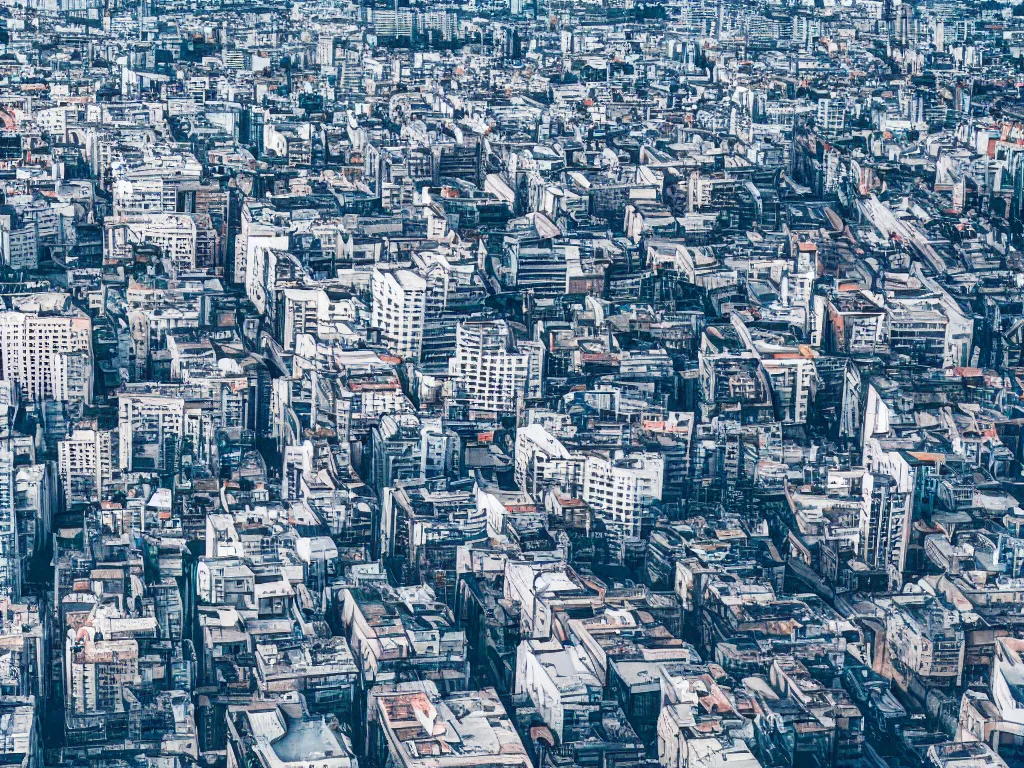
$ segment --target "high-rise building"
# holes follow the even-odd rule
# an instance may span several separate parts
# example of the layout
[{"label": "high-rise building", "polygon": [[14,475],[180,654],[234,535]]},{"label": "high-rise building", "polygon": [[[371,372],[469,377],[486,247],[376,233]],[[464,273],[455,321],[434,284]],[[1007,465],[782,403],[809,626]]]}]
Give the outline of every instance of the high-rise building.
[{"label": "high-rise building", "polygon": [[87,626],[77,630],[69,629],[66,640],[66,657],[65,661],[67,714],[71,717],[78,715],[109,714],[125,712],[127,707],[124,693],[138,678],[139,650],[138,642],[133,639],[108,640],[97,638],[93,627]]},{"label": "high-rise building", "polygon": [[802,424],[806,422],[816,379],[816,372],[812,358],[788,357],[780,355],[775,357],[763,356],[762,364],[769,379],[775,400],[778,418],[785,424]]},{"label": "high-rise building", "polygon": [[296,336],[300,334],[316,334],[318,326],[318,307],[322,291],[317,290],[294,288],[288,288],[283,291],[282,343],[285,349],[291,351],[295,345]]},{"label": "high-rise building", "polygon": [[816,113],[816,122],[818,130],[825,135],[834,136],[842,133],[845,127],[846,105],[842,100],[830,99],[822,99],[817,102]]},{"label": "high-rise building", "polygon": [[156,388],[151,392],[144,385],[119,394],[119,465],[122,470],[168,472],[173,471],[176,465],[183,431],[185,402],[183,398]]},{"label": "high-rise building", "polygon": [[465,396],[467,405],[473,409],[503,413],[516,411],[527,394],[527,383],[530,378],[531,364],[539,365],[538,355],[519,351],[516,347],[510,326],[504,320],[492,321],[474,321],[460,322],[457,329],[455,351],[449,362],[449,374],[456,379],[461,394]]},{"label": "high-rise building", "polygon": [[68,438],[58,443],[58,464],[60,477],[66,502],[99,500],[104,483],[110,479],[113,465],[111,435],[109,431],[90,429],[76,429]]},{"label": "high-rise building", "polygon": [[663,484],[664,460],[660,455],[651,453],[636,453],[617,459],[594,455],[588,456],[584,465],[583,498],[593,509],[596,518],[604,521],[613,552],[620,551],[627,537],[637,538],[641,536],[643,525],[653,502],[661,499]]},{"label": "high-rise building", "polygon": [[13,270],[35,269],[38,265],[38,241],[35,225],[20,225],[11,214],[0,215],[0,261]]},{"label": "high-rise building", "polygon": [[[67,294],[33,294],[16,301],[13,311],[0,312],[0,372],[3,378],[17,383],[24,398],[31,402],[40,402],[46,399],[55,399],[59,393],[77,389],[87,402],[91,399],[91,386],[86,385],[86,392],[79,387],[69,387],[65,377],[76,370],[75,366],[70,367],[57,358],[67,353],[84,352],[91,357],[92,324],[89,317],[71,306]],[[60,375],[64,380],[58,385],[57,380]]]},{"label": "high-rise building", "polygon": [[175,212],[178,190],[181,186],[201,182],[202,166],[192,154],[172,154],[156,155],[146,151],[142,163],[135,165],[119,161],[112,163],[111,171],[114,182],[112,186],[115,214],[130,214],[162,211]]},{"label": "high-rise building", "polygon": [[409,270],[383,271],[375,267],[371,281],[372,297],[372,326],[380,330],[382,343],[394,354],[404,358],[418,360],[422,351],[424,318],[427,285],[423,277]]},{"label": "high-rise building", "polygon": [[888,474],[875,474],[865,476],[870,478],[870,501],[861,520],[861,533],[864,544],[864,558],[869,566],[880,569],[893,568],[898,573],[904,560],[906,544],[904,540],[909,534],[909,515],[906,494],[900,492],[897,482]]},{"label": "high-rise building", "polygon": [[30,580],[30,571],[36,559],[45,549],[50,540],[52,529],[52,520],[59,503],[58,482],[55,465],[51,462],[17,466],[14,475],[14,503],[17,532],[17,553],[20,585]]},{"label": "high-rise building", "polygon": [[15,600],[21,599],[21,561],[18,544],[17,519],[15,504],[15,477],[14,456],[9,450],[0,450],[0,597],[9,597]]},{"label": "high-rise building", "polygon": [[175,269],[182,271],[215,265],[221,248],[219,235],[213,226],[211,218],[208,214],[192,213],[172,213],[158,212],[109,219],[105,224],[106,252],[109,256],[124,259],[129,257],[133,246],[145,244],[157,246]]},{"label": "high-rise building", "polygon": [[514,474],[517,485],[536,499],[540,499],[546,488],[553,488],[570,495],[576,495],[582,482],[583,467],[585,460],[582,455],[573,454],[541,425],[535,424],[518,429],[516,436]]},{"label": "high-rise building", "polygon": [[91,353],[85,349],[75,351],[65,352],[59,352],[53,355],[52,359],[53,375],[53,399],[62,402],[85,404],[91,400],[93,373],[92,375],[93,362]]}]

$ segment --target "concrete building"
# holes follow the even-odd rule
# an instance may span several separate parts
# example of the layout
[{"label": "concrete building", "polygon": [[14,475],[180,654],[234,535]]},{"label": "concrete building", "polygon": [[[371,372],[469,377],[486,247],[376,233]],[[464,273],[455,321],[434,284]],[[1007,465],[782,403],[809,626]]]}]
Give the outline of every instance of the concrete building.
[{"label": "concrete building", "polygon": [[173,471],[179,456],[181,440],[184,434],[185,401],[177,392],[154,390],[141,387],[121,393],[118,398],[119,408],[119,448],[118,455],[119,467],[123,470],[148,470],[160,472]]},{"label": "concrete building", "polygon": [[614,543],[614,550],[621,550],[627,538],[640,538],[646,523],[650,524],[650,509],[662,496],[664,460],[659,454],[639,453],[613,459],[595,455],[588,455],[584,466],[583,483],[583,499],[594,509],[595,517],[602,520],[607,528],[610,541]]},{"label": "concrete building", "polygon": [[22,555],[18,533],[18,524],[15,500],[15,457],[9,450],[1,450],[0,455],[0,595],[15,600],[20,600],[22,585]]},{"label": "concrete building", "polygon": [[126,694],[131,687],[139,682],[139,646],[136,640],[112,640],[96,639],[96,630],[88,625],[77,630],[69,628],[65,644],[66,702],[68,719],[72,719],[78,716],[122,714],[126,711],[129,705]]},{"label": "concrete building", "polygon": [[306,714],[296,696],[284,696],[282,700],[230,706],[227,712],[227,767],[234,768],[255,764],[283,768],[356,768],[357,761],[352,751],[350,739],[339,730],[336,721],[329,724],[325,717]]},{"label": "concrete building", "polygon": [[886,615],[886,641],[894,681],[904,690],[922,700],[928,686],[948,688],[959,684],[963,674],[965,653],[965,637],[959,611],[944,605],[942,599],[924,594],[904,594],[893,598],[891,607]]},{"label": "concrete building", "polygon": [[[0,367],[4,378],[17,383],[23,396],[32,403],[55,398],[56,394],[74,389],[74,381],[70,385],[67,378],[78,369],[63,364],[57,359],[61,354],[83,352],[91,356],[92,344],[92,324],[89,317],[72,306],[66,294],[55,293],[18,297],[11,311],[0,312]],[[87,402],[91,401],[91,388],[87,384],[83,393]]]},{"label": "concrete building", "polygon": [[517,351],[511,329],[505,321],[465,321],[458,324],[454,354],[449,361],[448,373],[457,382],[460,394],[471,409],[499,413],[514,413],[521,407],[527,392],[527,383],[531,376],[531,372],[540,362],[535,355]]},{"label": "concrete building", "polygon": [[540,425],[536,424],[517,429],[515,449],[515,479],[518,486],[535,498],[541,498],[546,489],[553,488],[568,494],[578,494],[583,488],[583,470],[586,460],[584,456],[572,454],[563,444]]},{"label": "concrete building", "polygon": [[426,681],[402,683],[377,687],[370,693],[367,722],[370,759],[401,768],[454,768],[467,765],[483,765],[514,768],[531,768],[532,764],[511,720],[494,690],[490,689],[441,696],[433,683]]},{"label": "concrete building", "polygon": [[4,764],[16,768],[36,768],[43,764],[41,729],[38,718],[36,701],[31,696],[4,696],[0,704],[0,757]]},{"label": "concrete building", "polygon": [[371,326],[380,330],[382,343],[394,354],[405,359],[418,360],[422,351],[425,308],[427,285],[423,277],[409,270],[382,271],[378,268],[373,271],[371,282],[372,303]]},{"label": "concrete building", "polygon": [[602,698],[602,686],[599,679],[586,664],[587,658],[582,649],[572,645],[564,646],[557,640],[523,640],[518,648],[515,677],[516,683],[515,693],[528,696],[545,723],[561,742],[577,740],[585,731],[593,715],[599,711]]},{"label": "concrete building", "polygon": [[76,429],[68,438],[58,443],[58,468],[66,503],[99,501],[104,485],[111,477],[113,469],[113,459],[111,433],[105,430],[89,429]]},{"label": "concrete building", "polygon": [[106,251],[112,258],[126,259],[131,257],[131,251],[134,246],[144,244],[156,246],[175,270],[186,273],[200,267],[215,267],[220,249],[219,236],[207,214],[171,213],[161,212],[130,216],[105,222]]}]

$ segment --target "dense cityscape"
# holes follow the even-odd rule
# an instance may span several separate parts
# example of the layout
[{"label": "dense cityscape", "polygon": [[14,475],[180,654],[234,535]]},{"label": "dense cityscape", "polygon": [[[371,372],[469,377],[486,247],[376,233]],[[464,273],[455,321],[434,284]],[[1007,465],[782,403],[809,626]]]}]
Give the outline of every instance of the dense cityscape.
[{"label": "dense cityscape", "polygon": [[5,0],[0,6],[0,766],[29,768],[1024,768],[1024,2],[1009,0]]}]

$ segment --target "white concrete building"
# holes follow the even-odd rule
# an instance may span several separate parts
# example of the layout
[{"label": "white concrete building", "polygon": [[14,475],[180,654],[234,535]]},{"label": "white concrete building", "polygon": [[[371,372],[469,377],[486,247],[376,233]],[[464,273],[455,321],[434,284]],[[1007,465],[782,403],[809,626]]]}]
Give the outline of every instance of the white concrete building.
[{"label": "white concrete building", "polygon": [[780,420],[786,424],[804,424],[807,420],[817,375],[813,360],[808,357],[786,357],[781,355],[777,357],[762,356],[762,364],[770,382],[778,407]]},{"label": "white concrete building", "polygon": [[599,679],[587,665],[586,655],[581,648],[571,645],[563,646],[557,639],[547,640],[523,640],[517,650],[515,681],[515,693],[528,695],[543,720],[557,737],[559,743],[576,738],[589,724],[591,714],[599,710],[603,687]]},{"label": "white concrete building", "polygon": [[11,220],[15,217],[3,214],[0,218],[0,260],[12,270],[21,270],[34,269],[38,267],[38,240],[35,226],[31,224],[23,226],[18,226]]},{"label": "white concrete building", "polygon": [[834,136],[842,133],[845,127],[846,105],[844,101],[833,99],[822,99],[817,102],[816,109],[816,126],[820,132],[826,135]]},{"label": "white concrete building", "polygon": [[143,391],[132,391],[119,394],[119,466],[122,470],[141,471],[145,470],[166,472],[173,469],[184,429],[185,403],[183,398],[157,391],[150,393]]},{"label": "white concrete building", "polygon": [[966,693],[962,702],[957,741],[980,741],[989,745],[1000,754],[1017,757],[1024,749],[1024,702],[1021,695],[1021,681],[1024,677],[1024,661],[1021,656],[1024,651],[1024,640],[1010,637],[998,637],[995,642],[990,685],[990,696],[974,691]]},{"label": "white concrete building", "polygon": [[742,739],[727,740],[712,736],[705,738],[693,738],[702,708],[717,705],[721,711],[731,708],[728,697],[716,683],[698,676],[690,677],[672,672],[670,665],[660,665],[657,670],[661,691],[661,708],[657,723],[658,761],[663,768],[760,768],[759,762]]},{"label": "white concrete building", "polygon": [[616,459],[595,455],[587,456],[584,467],[583,498],[593,509],[596,517],[604,521],[612,544],[620,549],[626,537],[640,537],[644,520],[652,503],[661,499],[663,486],[664,459],[660,455],[649,453],[639,453]]},{"label": "white concrete building", "polygon": [[597,592],[587,587],[569,565],[556,557],[545,559],[543,553],[534,553],[534,560],[524,561],[509,560],[505,562],[503,592],[503,597],[521,605],[521,633],[523,638],[546,639],[551,637],[555,614],[560,610],[582,610],[593,609],[600,605],[600,597]]},{"label": "white concrete building", "polygon": [[423,277],[409,270],[383,271],[375,267],[371,281],[372,303],[371,325],[380,330],[382,343],[394,354],[403,358],[418,360],[422,351],[425,308],[427,285]]},{"label": "white concrete building", "polygon": [[93,429],[75,429],[68,438],[58,443],[58,467],[66,501],[99,501],[103,485],[111,478],[113,466],[111,432]]},{"label": "white concrete building", "polygon": [[121,160],[112,161],[114,214],[143,214],[153,212],[172,212],[176,210],[178,189],[184,184],[201,182],[202,166],[192,154],[159,154],[148,147],[144,147],[144,162],[138,165],[130,165]]},{"label": "white concrete building", "polygon": [[110,714],[124,712],[127,706],[124,694],[127,689],[138,683],[139,646],[135,639],[104,640],[96,638],[97,633],[94,627],[86,626],[77,630],[68,628],[65,643],[65,692],[68,715]]},{"label": "white concrete building", "polygon": [[[91,358],[91,318],[68,306],[68,297],[64,294],[34,294],[15,301],[14,311],[0,312],[0,372],[3,378],[17,383],[24,398],[32,402],[55,398],[59,391],[67,391],[67,381],[61,387],[55,384],[56,377],[63,372],[66,377],[68,368],[55,360],[60,354],[83,352]],[[85,394],[87,402],[91,401],[91,386]]]},{"label": "white concrete building", "polygon": [[133,246],[145,244],[158,247],[176,270],[186,272],[202,266],[212,266],[219,248],[219,238],[207,214],[154,212],[110,219],[105,224],[105,253],[116,258],[125,259],[129,257]]},{"label": "white concrete building", "polygon": [[504,320],[460,322],[457,329],[455,354],[449,359],[449,373],[456,381],[470,408],[496,412],[517,412],[527,393],[527,384],[531,377],[531,365],[539,365],[539,356],[516,350],[511,329]]},{"label": "white concrete building", "polygon": [[562,443],[538,423],[518,429],[516,435],[514,476],[518,487],[537,499],[546,488],[555,488],[569,495],[576,495],[582,483],[584,457],[572,454]]},{"label": "white concrete building", "polygon": [[57,353],[52,356],[53,380],[53,399],[61,402],[85,404],[91,401],[93,378],[93,361],[91,353],[87,350],[78,350]]},{"label": "white concrete building", "polygon": [[365,308],[358,300],[348,297],[339,299],[331,297],[323,288],[286,288],[283,292],[282,327],[282,343],[285,350],[292,351],[296,346],[298,336],[304,334],[312,335],[321,341],[340,338],[353,333],[359,318],[365,315]]},{"label": "white concrete building", "polygon": [[316,334],[318,323],[318,314],[319,294],[323,293],[322,289],[288,288],[284,290],[283,315],[283,329],[282,340],[284,349],[291,352],[294,348],[296,336],[300,334]]}]

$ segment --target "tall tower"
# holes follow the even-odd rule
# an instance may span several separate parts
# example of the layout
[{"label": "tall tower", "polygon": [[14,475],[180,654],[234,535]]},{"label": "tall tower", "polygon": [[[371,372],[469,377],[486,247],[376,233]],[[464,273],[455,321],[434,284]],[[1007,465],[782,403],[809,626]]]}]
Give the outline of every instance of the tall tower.
[{"label": "tall tower", "polygon": [[911,38],[914,26],[913,9],[909,4],[903,3],[900,8],[899,31],[900,43],[904,46],[910,45],[912,41]]},{"label": "tall tower", "polygon": [[143,42],[144,36],[144,20],[148,14],[147,0],[139,0],[138,16],[139,40]]},{"label": "tall tower", "polygon": [[0,452],[0,597],[8,597],[16,601],[21,598],[21,559],[18,547],[17,519],[15,505],[15,478],[14,455],[5,447]]},{"label": "tall tower", "polygon": [[887,40],[891,42],[894,34],[895,18],[895,13],[893,5],[893,0],[883,0],[882,19]]}]

